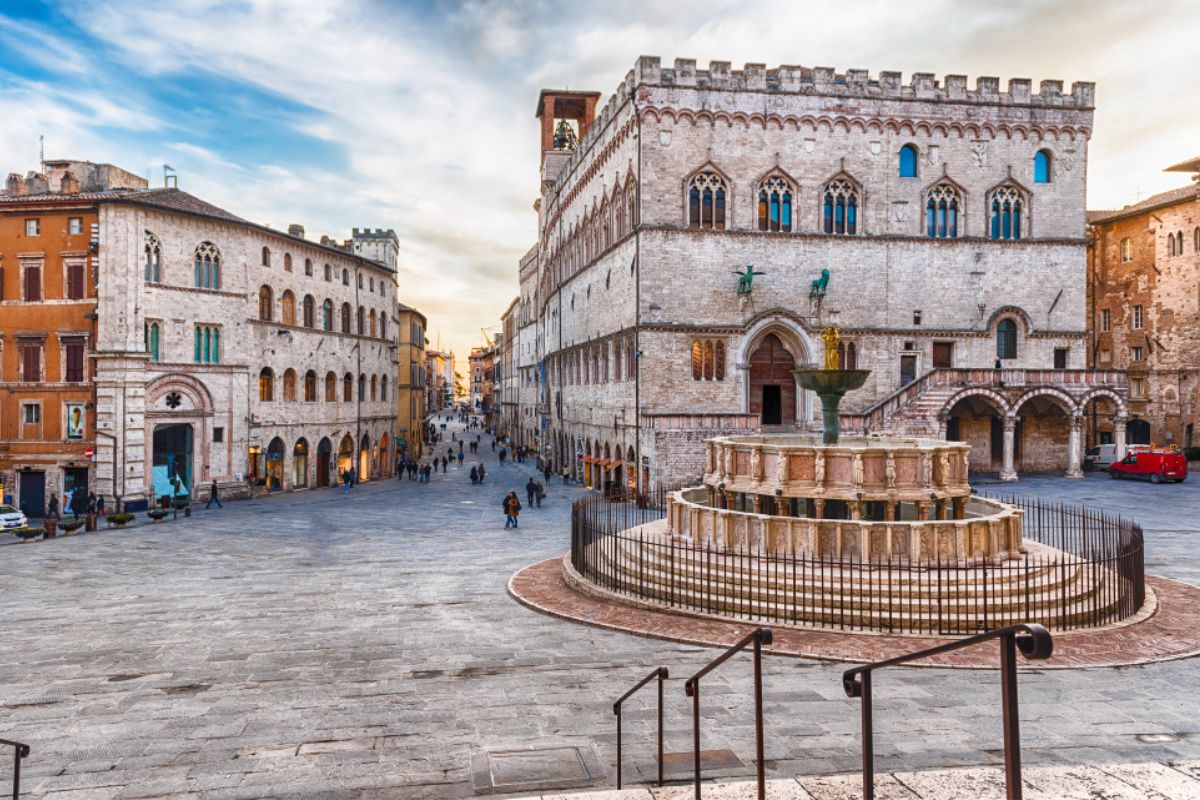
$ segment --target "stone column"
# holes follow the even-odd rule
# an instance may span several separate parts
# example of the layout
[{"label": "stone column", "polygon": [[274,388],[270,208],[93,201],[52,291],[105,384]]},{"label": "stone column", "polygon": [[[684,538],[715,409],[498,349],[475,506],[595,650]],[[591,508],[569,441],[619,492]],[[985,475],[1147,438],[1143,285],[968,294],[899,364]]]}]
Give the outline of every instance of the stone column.
[{"label": "stone column", "polygon": [[857,500],[848,502],[851,519],[854,520],[863,520],[863,512],[864,506],[863,501]]},{"label": "stone column", "polygon": [[1127,453],[1126,436],[1126,425],[1128,421],[1127,417],[1122,415],[1114,417],[1114,439],[1116,447],[1115,457],[1119,460],[1124,458]]},{"label": "stone column", "polygon": [[751,497],[752,509],[754,514],[759,514],[763,513],[763,497],[757,494],[753,494]]},{"label": "stone column", "polygon": [[897,502],[895,501],[887,501],[885,508],[885,521],[892,522],[896,520]]},{"label": "stone column", "polygon": [[917,519],[920,521],[925,521],[929,519],[930,502],[926,501],[916,501],[916,509]]},{"label": "stone column", "polygon": [[959,497],[952,500],[953,512],[953,518],[956,520],[961,520],[965,519],[966,510],[966,498]]},{"label": "stone column", "polygon": [[1068,436],[1069,459],[1066,477],[1072,479],[1080,479],[1084,478],[1081,466],[1081,447],[1083,419],[1079,416],[1074,416],[1070,419],[1069,438]]},{"label": "stone column", "polygon": [[1014,445],[1016,417],[1004,416],[1003,421],[1003,456],[1002,469],[999,477],[1003,481],[1018,481],[1018,476],[1014,468]]},{"label": "stone column", "polygon": [[824,512],[825,499],[816,499],[810,502],[812,502],[815,508],[815,519],[824,519],[823,511]]}]

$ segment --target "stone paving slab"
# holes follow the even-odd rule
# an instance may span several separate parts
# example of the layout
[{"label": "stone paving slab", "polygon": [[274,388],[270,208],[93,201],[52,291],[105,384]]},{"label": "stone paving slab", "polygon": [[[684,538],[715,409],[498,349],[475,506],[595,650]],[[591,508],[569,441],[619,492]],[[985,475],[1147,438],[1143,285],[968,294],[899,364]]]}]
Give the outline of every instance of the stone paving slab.
[{"label": "stone paving slab", "polygon": [[[590,585],[571,568],[568,555],[528,566],[511,577],[508,590],[517,600],[537,611],[583,624],[684,643],[729,647],[755,629],[754,624],[665,610]],[[1028,668],[1049,669],[1126,666],[1200,656],[1200,589],[1180,582],[1151,576],[1146,581],[1153,594],[1154,611],[1139,622],[1090,631],[1054,632],[1054,656],[1048,661],[1021,663]],[[771,653],[840,662],[864,663],[943,644],[951,639],[908,635],[894,636],[871,632],[846,632],[770,625],[775,633]],[[998,644],[947,653],[913,663],[917,666],[995,669],[998,665]]]}]

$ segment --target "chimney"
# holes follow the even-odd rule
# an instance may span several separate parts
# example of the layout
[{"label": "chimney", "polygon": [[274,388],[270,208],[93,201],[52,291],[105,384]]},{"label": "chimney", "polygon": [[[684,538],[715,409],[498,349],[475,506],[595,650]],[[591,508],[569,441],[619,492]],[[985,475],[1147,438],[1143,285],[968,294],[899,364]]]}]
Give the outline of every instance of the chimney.
[{"label": "chimney", "polygon": [[6,183],[6,190],[9,197],[16,197],[25,195],[25,184],[22,176],[18,173],[11,173],[7,176]]},{"label": "chimney", "polygon": [[60,184],[60,193],[66,195],[72,195],[79,194],[80,190],[80,182],[73,173],[69,171],[65,171],[62,176]]},{"label": "chimney", "polygon": [[30,171],[25,179],[27,193],[33,195],[49,193],[49,184],[47,176],[44,174]]},{"label": "chimney", "polygon": [[305,229],[303,225],[297,224],[290,224],[288,227],[288,234],[291,236],[303,239],[305,236]]}]

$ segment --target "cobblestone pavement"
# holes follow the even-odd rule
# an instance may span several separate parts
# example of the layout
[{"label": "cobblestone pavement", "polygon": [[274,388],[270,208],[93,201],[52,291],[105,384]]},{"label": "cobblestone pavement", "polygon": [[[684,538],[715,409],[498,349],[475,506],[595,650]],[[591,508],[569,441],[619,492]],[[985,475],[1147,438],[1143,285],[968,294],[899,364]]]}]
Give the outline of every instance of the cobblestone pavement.
[{"label": "cobblestone pavement", "polygon": [[[429,485],[394,480],[357,487],[349,496],[331,488],[243,502],[176,522],[0,548],[0,577],[5,603],[0,652],[0,736],[33,744],[23,781],[30,796],[66,800],[129,798],[465,797],[474,794],[483,752],[577,746],[612,786],[615,758],[612,701],[653,665],[668,664],[667,751],[683,752],[690,744],[690,712],[681,681],[716,652],[577,625],[532,612],[506,596],[506,582],[517,569],[567,550],[569,501],[583,493],[554,480],[545,508],[523,511],[519,531],[504,531],[499,504],[504,491],[524,486],[526,467],[496,463],[484,438],[490,485],[473,488],[464,469],[452,468]],[[1195,659],[1131,668],[1022,673],[1023,755],[1028,765],[1173,761],[1200,757]],[[922,668],[879,674],[875,683],[877,765],[881,772],[997,764],[1001,740],[995,674]],[[850,771],[858,765],[858,706],[841,692],[840,666],[793,659],[768,659],[764,671],[770,777]],[[1156,572],[1200,584],[1194,545],[1196,487],[1128,484],[1092,479],[1080,482],[1035,479],[1003,488],[1097,502],[1147,520]],[[704,680],[704,749],[730,748],[748,765],[754,748],[748,661],[738,658]],[[653,718],[648,697],[632,701],[626,723],[626,780],[649,773]],[[508,761],[513,795],[524,767],[533,775],[542,761]],[[7,780],[8,756],[0,753],[0,781]]]}]

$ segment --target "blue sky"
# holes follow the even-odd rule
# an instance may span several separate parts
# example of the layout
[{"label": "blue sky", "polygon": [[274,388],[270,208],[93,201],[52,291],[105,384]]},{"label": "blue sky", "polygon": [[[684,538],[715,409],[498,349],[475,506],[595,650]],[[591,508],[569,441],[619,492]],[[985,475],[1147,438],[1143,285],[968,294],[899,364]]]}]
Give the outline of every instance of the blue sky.
[{"label": "blue sky", "polygon": [[918,3],[860,0],[854,3],[612,0],[601,4],[541,0],[389,2],[374,0],[0,0],[0,168],[21,172],[36,167],[39,135],[45,135],[47,157],[111,161],[160,183],[164,162],[178,170],[181,187],[245,217],[280,228],[299,221],[311,236],[346,237],[351,227],[393,227],[402,241],[401,299],[426,311],[443,344],[464,355],[516,294],[516,261],[535,241],[538,152],[533,106],[543,86],[612,90],[640,55],[780,64],[979,75],[1097,81],[1098,106],[1089,162],[1089,206],[1116,207],[1185,182],[1187,176],[1162,174],[1162,167],[1200,154],[1193,65],[1200,18],[1190,0],[1144,2],[1021,0],[928,0]]}]

